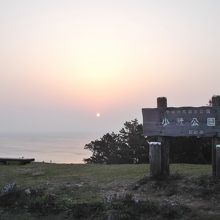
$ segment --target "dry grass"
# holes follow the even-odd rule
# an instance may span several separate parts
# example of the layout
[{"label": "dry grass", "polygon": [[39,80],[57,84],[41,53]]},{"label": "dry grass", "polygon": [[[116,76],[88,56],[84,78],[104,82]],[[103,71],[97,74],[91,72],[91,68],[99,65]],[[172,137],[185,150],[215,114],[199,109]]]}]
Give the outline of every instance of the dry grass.
[{"label": "dry grass", "polygon": [[[149,178],[149,165],[144,164],[140,165],[106,165],[60,164],[32,163],[27,165],[0,165],[0,188],[9,183],[15,182],[17,186],[17,194],[11,196],[18,196],[13,201],[9,200],[9,205],[0,205],[0,212],[1,219],[13,219],[15,214],[17,219],[38,219],[40,214],[42,219],[90,219],[98,219],[93,216],[99,216],[99,219],[106,219],[110,217],[117,219],[138,219],[141,217],[151,219],[215,219],[220,217],[220,183],[212,179],[210,175],[211,171],[211,165],[171,164],[171,177],[165,180],[153,180]],[[29,188],[33,193],[28,196],[23,193]]]}]

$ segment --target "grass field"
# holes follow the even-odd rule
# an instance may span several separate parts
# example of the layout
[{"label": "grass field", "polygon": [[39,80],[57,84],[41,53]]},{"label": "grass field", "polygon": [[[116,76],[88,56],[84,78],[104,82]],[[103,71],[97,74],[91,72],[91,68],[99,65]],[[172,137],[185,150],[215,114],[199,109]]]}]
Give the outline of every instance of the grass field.
[{"label": "grass field", "polygon": [[[0,196],[0,213],[1,219],[40,219],[51,219],[139,219],[147,215],[149,219],[182,219],[182,212],[185,216],[183,219],[215,219],[220,217],[219,209],[220,193],[220,186],[219,182],[211,178],[211,165],[205,165],[175,164],[170,165],[171,173],[171,177],[166,180],[151,180],[149,177],[149,165],[145,164],[137,165],[104,165],[64,164],[33,163],[26,165],[0,165],[0,188],[2,189],[9,184],[15,183],[16,187],[9,192]],[[139,206],[130,213],[137,204],[138,201]],[[163,213],[165,210],[170,210],[170,213]],[[164,204],[169,208],[161,208]],[[137,211],[143,205],[144,209]],[[185,214],[182,210],[188,210]],[[172,204],[176,205],[174,210]],[[112,214],[122,212],[122,214]]]},{"label": "grass field", "polygon": [[[97,165],[75,164],[60,164],[38,163],[32,163],[28,165],[7,165],[9,166],[1,165],[0,168],[0,186],[2,186],[9,182],[15,181],[16,183],[25,187],[32,186],[36,186],[40,184],[52,183],[55,184],[62,182],[63,183],[70,181],[76,183],[85,182],[93,184],[110,184],[115,182],[122,183],[127,181],[132,182],[136,181],[145,176],[149,175],[149,164],[129,165]],[[177,173],[182,174],[190,176],[196,176],[207,175],[211,174],[211,165],[202,165],[180,164],[170,164],[171,173]]]}]

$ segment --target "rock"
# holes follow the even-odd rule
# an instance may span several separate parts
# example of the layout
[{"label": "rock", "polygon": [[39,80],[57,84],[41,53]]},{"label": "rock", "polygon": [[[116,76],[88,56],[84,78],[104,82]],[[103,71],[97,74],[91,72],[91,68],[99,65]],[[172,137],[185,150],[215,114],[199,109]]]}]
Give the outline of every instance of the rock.
[{"label": "rock", "polygon": [[75,186],[80,187],[84,186],[82,185],[84,184],[75,184]]},{"label": "rock", "polygon": [[1,195],[5,195],[10,193],[16,191],[16,183],[14,182],[7,184],[1,189]]},{"label": "rock", "polygon": [[33,176],[40,176],[44,175],[44,172],[38,171],[40,172],[36,172],[31,175]]},{"label": "rock", "polygon": [[16,205],[18,197],[20,196],[21,191],[17,188],[16,183],[12,182],[13,183],[10,183],[6,185],[1,189],[0,198],[0,206],[9,206]]},{"label": "rock", "polygon": [[29,189],[25,189],[24,192],[26,195],[30,195],[31,194],[31,190],[28,188]]}]

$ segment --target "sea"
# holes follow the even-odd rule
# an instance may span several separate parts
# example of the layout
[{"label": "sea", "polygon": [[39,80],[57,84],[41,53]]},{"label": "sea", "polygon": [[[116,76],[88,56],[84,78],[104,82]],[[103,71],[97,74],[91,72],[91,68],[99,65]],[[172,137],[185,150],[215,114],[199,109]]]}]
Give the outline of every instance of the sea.
[{"label": "sea", "polygon": [[42,134],[30,133],[32,134],[26,133],[0,134],[0,157],[21,158],[35,158],[35,162],[59,163],[78,164],[84,163],[83,159],[90,157],[92,153],[88,150],[84,149],[84,146],[94,140],[99,138],[97,134],[93,133],[85,132],[87,133],[79,132],[74,132],[72,133],[40,133]]}]

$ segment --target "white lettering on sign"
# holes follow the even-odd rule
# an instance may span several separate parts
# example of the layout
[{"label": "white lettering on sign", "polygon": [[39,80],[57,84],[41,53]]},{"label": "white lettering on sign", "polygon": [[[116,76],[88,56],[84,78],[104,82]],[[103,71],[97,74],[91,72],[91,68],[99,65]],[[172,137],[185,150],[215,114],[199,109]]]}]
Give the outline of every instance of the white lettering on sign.
[{"label": "white lettering on sign", "polygon": [[188,110],[188,114],[192,114],[192,110]]},{"label": "white lettering on sign", "polygon": [[191,122],[191,126],[199,126],[199,122],[197,118],[193,118]]},{"label": "white lettering on sign", "polygon": [[205,131],[201,130],[200,129],[199,134],[204,134],[204,132]]},{"label": "white lettering on sign", "polygon": [[195,130],[194,133],[196,135],[200,132],[197,130]]},{"label": "white lettering on sign", "polygon": [[170,124],[169,120],[166,118],[164,118],[162,122],[162,124],[164,127]]},{"label": "white lettering on sign", "polygon": [[203,135],[204,133],[204,131],[202,130],[189,130],[189,135]]},{"label": "white lettering on sign", "polygon": [[182,126],[184,126],[184,122],[183,124],[184,120],[183,118],[178,118],[176,119],[177,121],[177,125]]},{"label": "white lettering on sign", "polygon": [[188,112],[186,110],[182,110],[182,114],[186,114]]},{"label": "white lettering on sign", "polygon": [[207,126],[215,126],[215,118],[207,118]]},{"label": "white lettering on sign", "polygon": [[211,114],[210,109],[206,109],[206,114],[210,114],[210,112]]}]

